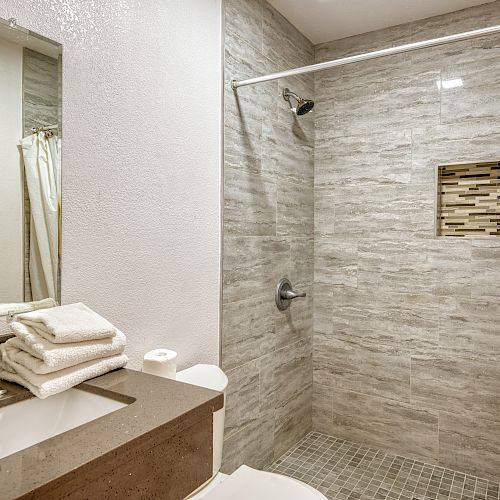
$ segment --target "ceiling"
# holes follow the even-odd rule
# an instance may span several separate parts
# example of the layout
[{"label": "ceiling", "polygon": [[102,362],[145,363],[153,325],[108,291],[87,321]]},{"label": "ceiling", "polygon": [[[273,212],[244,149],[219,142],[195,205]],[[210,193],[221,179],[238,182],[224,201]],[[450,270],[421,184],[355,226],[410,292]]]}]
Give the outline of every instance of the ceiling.
[{"label": "ceiling", "polygon": [[490,2],[486,0],[269,0],[270,3],[315,44],[338,39],[350,36],[442,14]]}]

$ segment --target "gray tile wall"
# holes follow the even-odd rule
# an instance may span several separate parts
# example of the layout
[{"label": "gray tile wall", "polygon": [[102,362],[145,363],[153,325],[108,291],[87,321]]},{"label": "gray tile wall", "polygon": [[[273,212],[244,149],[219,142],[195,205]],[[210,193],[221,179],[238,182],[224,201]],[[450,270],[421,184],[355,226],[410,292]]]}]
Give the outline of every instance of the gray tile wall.
[{"label": "gray tile wall", "polygon": [[[435,169],[439,164],[500,160],[500,35],[352,65],[315,74],[315,109],[314,356],[313,428],[322,432],[498,480],[500,476],[500,309],[500,240],[451,240],[435,236]],[[463,11],[316,46],[316,62],[347,55],[492,25],[500,24],[500,1]],[[437,84],[440,79],[463,78],[464,86],[440,91]]]},{"label": "gray tile wall", "polygon": [[[243,463],[256,467],[262,467],[272,462],[312,429],[312,372],[313,195],[314,118],[311,114],[297,119],[279,94],[285,86],[308,97],[314,93],[314,77],[308,76],[241,88],[234,94],[228,83],[232,77],[243,78],[314,63],[314,46],[266,2],[261,0],[225,0],[225,109],[224,224],[222,366],[229,378],[223,471],[230,472]],[[309,293],[307,299],[296,300],[287,312],[278,311],[274,303],[274,287],[282,276],[288,277],[296,287]]]}]

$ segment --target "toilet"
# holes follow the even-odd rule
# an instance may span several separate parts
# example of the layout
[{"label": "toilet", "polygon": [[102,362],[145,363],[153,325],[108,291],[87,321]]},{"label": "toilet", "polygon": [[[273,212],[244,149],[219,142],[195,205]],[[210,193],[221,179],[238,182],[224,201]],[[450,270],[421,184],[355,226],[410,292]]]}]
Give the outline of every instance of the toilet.
[{"label": "toilet", "polygon": [[[267,500],[326,500],[325,496],[315,489],[300,481],[274,473],[254,469],[242,464],[233,474],[227,475],[220,472],[222,457],[225,411],[225,406],[213,414],[213,473],[211,478],[187,498],[191,500],[255,500],[261,498]],[[207,388],[225,393],[228,383],[227,377],[223,371],[215,365],[198,364],[177,373],[176,379],[182,382]]]}]

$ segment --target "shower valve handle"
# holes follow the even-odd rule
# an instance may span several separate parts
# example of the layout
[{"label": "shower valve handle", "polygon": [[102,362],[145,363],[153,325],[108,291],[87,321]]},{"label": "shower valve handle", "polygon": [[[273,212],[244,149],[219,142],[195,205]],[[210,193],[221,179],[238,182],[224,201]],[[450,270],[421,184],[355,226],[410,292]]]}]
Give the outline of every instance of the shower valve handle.
[{"label": "shower valve handle", "polygon": [[306,297],[306,293],[293,290],[292,283],[286,278],[282,278],[278,283],[276,287],[275,294],[275,301],[278,309],[282,311],[287,309],[290,305],[291,301],[292,300],[299,297]]},{"label": "shower valve handle", "polygon": [[306,292],[297,292],[293,290],[282,290],[281,293],[281,297],[285,299],[290,300],[300,297],[306,297]]}]

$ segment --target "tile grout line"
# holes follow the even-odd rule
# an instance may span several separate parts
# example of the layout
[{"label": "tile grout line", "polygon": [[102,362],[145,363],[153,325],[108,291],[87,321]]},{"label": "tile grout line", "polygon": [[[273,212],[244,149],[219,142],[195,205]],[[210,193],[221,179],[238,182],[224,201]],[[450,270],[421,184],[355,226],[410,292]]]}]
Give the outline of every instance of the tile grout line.
[{"label": "tile grout line", "polygon": [[[346,482],[346,484],[353,475],[357,468],[357,467],[358,466],[354,467],[351,473],[347,479]],[[353,484],[353,490],[354,490],[356,485],[360,482],[359,481],[359,479],[355,486]],[[365,453],[365,454],[363,457],[367,455],[366,454],[367,452],[368,454],[368,449]]]},{"label": "tile grout line", "polygon": [[[364,478],[368,471],[366,469],[365,471],[360,477],[358,481],[355,486],[356,487],[361,481]],[[376,457],[376,453],[375,453],[367,466],[367,468],[372,464]],[[359,492],[362,496],[370,484],[370,481],[363,490]],[[370,448],[368,448],[367,452],[365,455],[371,451],[374,451]]]},{"label": "tile grout line", "polygon": [[413,463],[404,484],[403,484],[401,493],[400,494],[398,498],[400,498],[402,497],[405,490],[405,487],[408,483],[409,478],[410,480],[411,475],[411,471],[412,471],[414,467],[414,463]]}]

